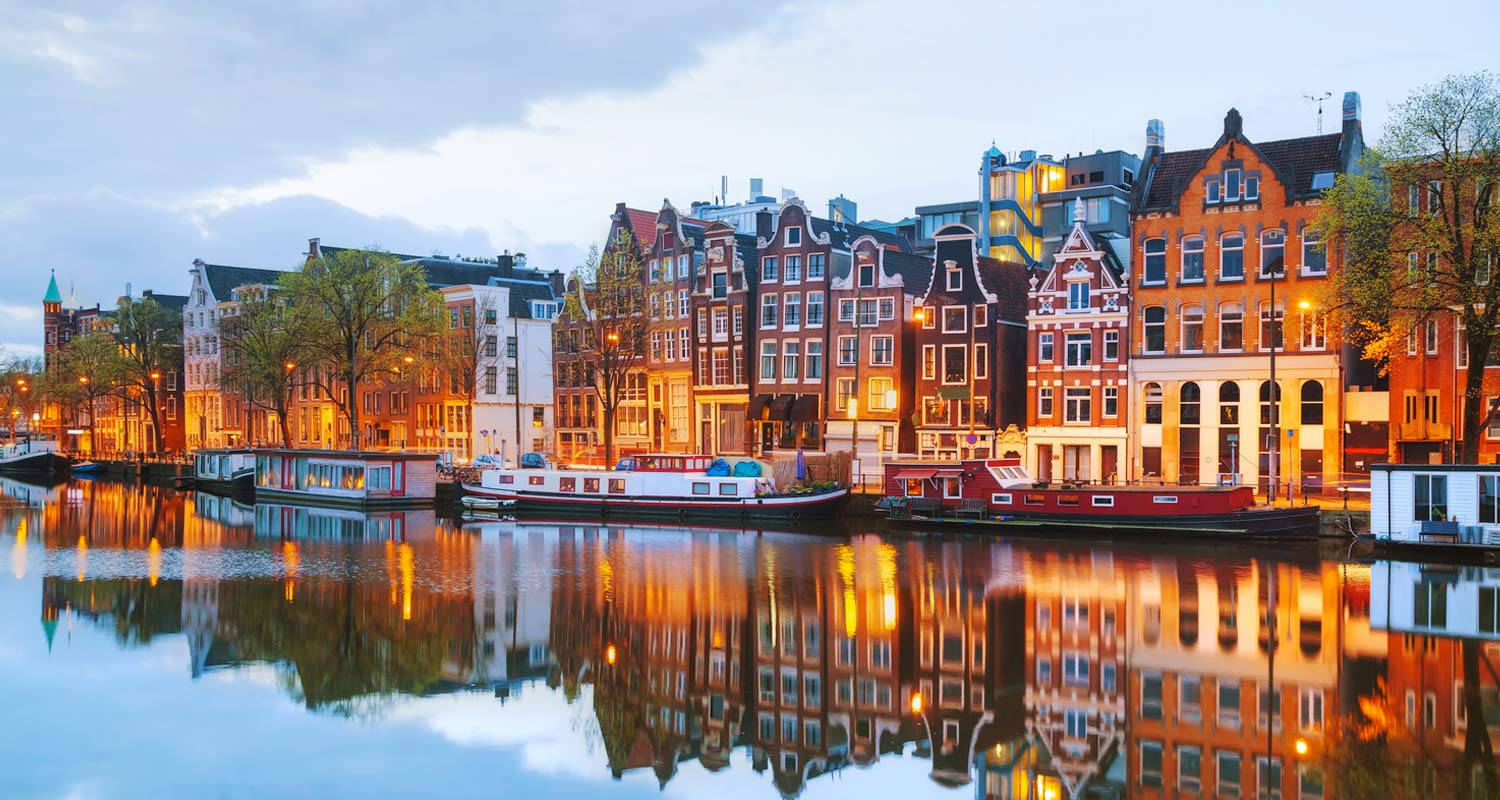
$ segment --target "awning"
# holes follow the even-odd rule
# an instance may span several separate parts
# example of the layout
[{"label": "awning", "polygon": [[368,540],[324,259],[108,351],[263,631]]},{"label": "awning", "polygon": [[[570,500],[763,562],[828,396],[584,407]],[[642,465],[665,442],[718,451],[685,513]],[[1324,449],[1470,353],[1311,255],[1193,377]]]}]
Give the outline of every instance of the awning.
[{"label": "awning", "polygon": [[970,388],[966,385],[960,385],[958,386],[939,386],[937,389],[937,397],[948,400],[967,400],[970,396]]},{"label": "awning", "polygon": [[768,419],[771,421],[784,421],[788,419],[795,400],[795,396],[790,394],[779,394],[773,399],[770,406],[770,411]]},{"label": "awning", "polygon": [[931,479],[937,474],[937,470],[927,469],[908,469],[897,472],[893,477],[897,480],[920,480]]},{"label": "awning", "polygon": [[814,422],[819,420],[820,395],[802,395],[797,397],[792,408],[790,419],[795,422]]},{"label": "awning", "polygon": [[746,413],[747,420],[761,420],[772,401],[772,396],[768,394],[761,394],[753,397],[749,402]]},{"label": "awning", "polygon": [[935,477],[940,478],[957,478],[962,476],[962,471],[954,469],[952,470],[935,470]]}]

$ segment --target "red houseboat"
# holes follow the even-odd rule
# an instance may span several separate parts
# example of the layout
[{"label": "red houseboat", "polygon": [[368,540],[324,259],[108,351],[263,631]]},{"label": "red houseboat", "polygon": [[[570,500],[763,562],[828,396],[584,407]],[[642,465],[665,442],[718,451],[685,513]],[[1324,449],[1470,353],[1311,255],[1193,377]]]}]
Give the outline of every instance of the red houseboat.
[{"label": "red houseboat", "polygon": [[967,526],[996,529],[1043,529],[1049,532],[1139,534],[1184,533],[1235,536],[1312,536],[1317,534],[1318,514],[1315,508],[1276,508],[1257,506],[1251,486],[1188,486],[1049,483],[1035,480],[1016,459],[977,459],[950,463],[898,462],[885,464],[884,482],[892,520],[912,527]]}]

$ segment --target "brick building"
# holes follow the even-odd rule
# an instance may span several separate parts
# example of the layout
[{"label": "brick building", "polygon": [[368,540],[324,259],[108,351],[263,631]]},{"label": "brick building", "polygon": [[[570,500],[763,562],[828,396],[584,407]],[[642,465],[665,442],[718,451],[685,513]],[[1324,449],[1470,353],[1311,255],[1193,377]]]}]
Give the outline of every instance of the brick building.
[{"label": "brick building", "polygon": [[696,406],[699,430],[697,439],[698,451],[705,454],[747,454],[750,450],[746,412],[749,399],[749,380],[747,355],[753,347],[754,326],[746,322],[755,318],[753,276],[757,250],[755,236],[739,233],[728,221],[711,222],[703,229],[705,264],[696,273],[690,301],[693,326],[694,365],[693,400]]},{"label": "brick building", "polygon": [[1026,292],[1029,278],[1027,267],[978,255],[974,230],[962,225],[950,225],[936,231],[932,277],[914,315],[920,317],[914,352],[920,362],[915,383],[920,410],[916,423],[918,458],[948,460],[1010,455],[996,451],[997,436],[1006,426],[1024,424],[1026,416],[1025,376],[1026,372]]},{"label": "brick building", "polygon": [[1028,406],[1027,439],[1033,474],[1040,480],[1112,481],[1126,474],[1129,388],[1130,321],[1130,293],[1125,271],[1108,246],[1097,242],[1087,228],[1086,203],[1076,203],[1073,230],[1045,268],[1033,274],[1028,299],[1028,391],[1034,399]]},{"label": "brick building", "polygon": [[656,452],[691,452],[695,451],[694,412],[692,393],[696,348],[691,321],[691,295],[695,287],[695,277],[704,262],[703,222],[682,216],[670,202],[665,201],[649,231],[636,231],[646,257],[645,294],[650,317],[647,329],[646,385],[647,394],[645,423],[649,450]]},{"label": "brick building", "polygon": [[1176,152],[1166,150],[1159,120],[1148,125],[1146,152],[1132,204],[1132,370],[1137,397],[1129,404],[1137,442],[1124,476],[1197,484],[1228,476],[1265,486],[1269,474],[1272,430],[1270,356],[1274,340],[1281,409],[1278,479],[1298,481],[1309,492],[1340,476],[1346,375],[1350,366],[1317,306],[1329,272],[1337,269],[1337,253],[1326,253],[1311,226],[1318,215],[1321,196],[1338,175],[1354,168],[1363,150],[1358,95],[1347,94],[1341,132],[1264,142],[1250,140],[1236,109],[1225,116],[1222,136],[1209,148]]},{"label": "brick building", "polygon": [[210,264],[196,258],[189,272],[191,284],[183,314],[185,441],[188,448],[241,446],[249,443],[279,439],[275,417],[256,407],[237,394],[225,390],[220,381],[224,346],[222,325],[235,311],[247,292],[268,292],[274,290],[283,271]]}]

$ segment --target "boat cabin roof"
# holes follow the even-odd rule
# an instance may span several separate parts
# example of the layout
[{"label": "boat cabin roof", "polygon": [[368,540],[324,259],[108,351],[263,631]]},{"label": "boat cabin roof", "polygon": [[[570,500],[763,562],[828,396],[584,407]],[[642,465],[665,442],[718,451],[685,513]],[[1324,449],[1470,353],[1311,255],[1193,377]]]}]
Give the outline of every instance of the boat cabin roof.
[{"label": "boat cabin roof", "polygon": [[327,450],[317,449],[290,449],[264,448],[255,450],[256,455],[269,455],[337,460],[419,461],[436,462],[437,454],[412,453],[376,451]]},{"label": "boat cabin roof", "polygon": [[707,470],[717,459],[711,456],[687,454],[643,454],[632,457],[631,472],[686,472],[701,473]]}]

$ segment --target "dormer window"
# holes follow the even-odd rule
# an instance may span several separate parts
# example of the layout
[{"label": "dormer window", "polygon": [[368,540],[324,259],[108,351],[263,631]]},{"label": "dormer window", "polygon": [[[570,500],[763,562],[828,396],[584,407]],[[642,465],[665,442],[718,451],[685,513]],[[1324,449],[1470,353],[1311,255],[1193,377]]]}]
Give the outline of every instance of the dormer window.
[{"label": "dormer window", "polygon": [[801,235],[802,231],[800,227],[791,226],[786,228],[785,235],[785,244],[788,246],[799,246],[801,243]]},{"label": "dormer window", "polygon": [[859,268],[859,281],[858,286],[868,288],[875,286],[875,268],[873,264],[861,264]]},{"label": "dormer window", "polygon": [[1258,199],[1259,193],[1259,181],[1258,176],[1252,175],[1248,175],[1244,177],[1243,190],[1243,195],[1245,200],[1249,201]]},{"label": "dormer window", "polygon": [[558,311],[558,303],[549,301],[533,301],[531,304],[531,314],[534,319],[552,319],[556,318]]},{"label": "dormer window", "polygon": [[962,270],[956,266],[949,266],[946,271],[946,288],[950,291],[960,291],[962,288]]},{"label": "dormer window", "polygon": [[1241,194],[1241,171],[1238,169],[1230,169],[1225,171],[1224,176],[1224,199],[1231,202],[1240,200]]},{"label": "dormer window", "polygon": [[1220,181],[1216,180],[1211,180],[1206,183],[1206,203],[1215,204],[1220,202],[1222,198],[1222,190]]}]

